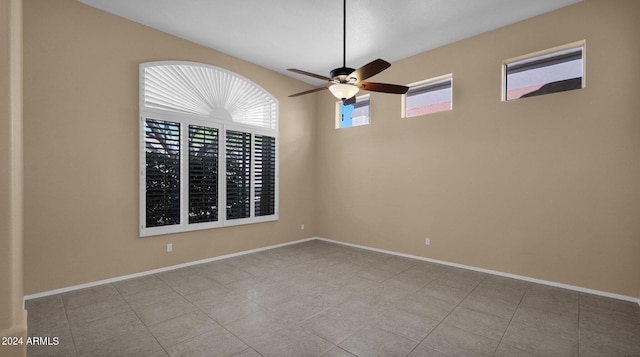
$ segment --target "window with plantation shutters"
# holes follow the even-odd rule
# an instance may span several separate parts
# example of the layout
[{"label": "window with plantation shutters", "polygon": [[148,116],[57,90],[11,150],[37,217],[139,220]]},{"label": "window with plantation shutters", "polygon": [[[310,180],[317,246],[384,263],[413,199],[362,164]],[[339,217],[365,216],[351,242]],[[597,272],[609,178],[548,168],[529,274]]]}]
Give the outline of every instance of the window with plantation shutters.
[{"label": "window with plantation shutters", "polygon": [[226,205],[227,213],[227,219],[231,220],[250,217],[251,173],[251,134],[237,131],[227,131],[226,134],[226,193],[227,201]]},{"label": "window with plantation shutters", "polygon": [[189,125],[189,132],[189,223],[197,223],[218,221],[218,129],[195,125]]},{"label": "window with plantation shutters", "polygon": [[148,119],[145,122],[145,168],[147,173],[145,181],[146,187],[146,226],[153,227],[180,224],[180,123]]},{"label": "window with plantation shutters", "polygon": [[190,62],[152,62],[140,65],[140,131],[141,135],[140,226],[140,236],[146,236],[278,220],[278,152],[277,101],[268,92],[246,79],[231,72],[212,66]]},{"label": "window with plantation shutters", "polygon": [[262,135],[255,135],[255,156],[254,173],[255,181],[254,185],[255,189],[255,196],[254,200],[255,206],[255,216],[267,216],[275,213],[276,172],[276,147],[275,138]]}]

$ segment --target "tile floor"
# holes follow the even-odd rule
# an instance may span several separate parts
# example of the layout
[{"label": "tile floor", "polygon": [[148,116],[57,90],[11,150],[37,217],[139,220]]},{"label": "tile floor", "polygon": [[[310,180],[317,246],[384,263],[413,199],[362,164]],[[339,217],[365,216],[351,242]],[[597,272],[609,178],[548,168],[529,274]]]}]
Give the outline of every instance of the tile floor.
[{"label": "tile floor", "polygon": [[29,346],[28,356],[92,356],[166,357],[171,356],[275,356],[279,357],[354,356],[640,356],[640,308],[637,304],[586,294],[314,240],[289,246],[139,278],[27,301],[30,336],[59,337],[58,346]]}]

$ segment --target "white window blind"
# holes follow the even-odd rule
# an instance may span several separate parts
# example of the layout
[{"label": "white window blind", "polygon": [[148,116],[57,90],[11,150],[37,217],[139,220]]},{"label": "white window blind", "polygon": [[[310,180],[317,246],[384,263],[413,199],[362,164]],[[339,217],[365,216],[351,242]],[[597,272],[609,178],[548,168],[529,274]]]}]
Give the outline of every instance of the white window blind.
[{"label": "white window blind", "polygon": [[145,108],[164,110],[174,112],[191,114],[203,117],[272,129],[277,129],[277,102],[270,94],[248,80],[238,75],[216,67],[185,62],[177,63],[170,62],[144,68],[144,83],[145,81],[143,104]]},{"label": "white window blind", "polygon": [[153,227],[180,224],[180,155],[181,151],[180,138],[180,123],[151,119],[146,119],[145,124],[145,163],[146,175],[145,179],[146,189],[146,227]]},{"label": "white window blind", "polygon": [[218,221],[218,175],[219,171],[218,167],[219,163],[218,146],[218,129],[194,125],[189,125],[189,223],[197,223]]},{"label": "white window blind", "polygon": [[146,236],[277,220],[278,216],[278,148],[277,101],[268,92],[246,79],[231,72],[211,66],[189,62],[153,62],[140,65],[141,174],[140,187],[140,236]]},{"label": "white window blind", "polygon": [[226,132],[226,169],[227,175],[226,184],[227,196],[227,219],[235,219],[246,218],[250,216],[251,161],[251,134],[247,133],[230,130]]},{"label": "white window blind", "polygon": [[255,144],[255,156],[254,173],[255,181],[254,185],[255,189],[255,196],[254,200],[255,206],[255,216],[267,216],[275,213],[276,173],[276,141],[274,137],[260,135],[256,135],[254,140]]}]

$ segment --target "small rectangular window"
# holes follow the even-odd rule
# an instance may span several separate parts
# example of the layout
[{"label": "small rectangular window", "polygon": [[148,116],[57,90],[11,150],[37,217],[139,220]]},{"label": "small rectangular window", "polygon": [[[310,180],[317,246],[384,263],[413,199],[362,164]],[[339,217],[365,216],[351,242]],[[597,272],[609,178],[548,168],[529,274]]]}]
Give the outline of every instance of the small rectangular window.
[{"label": "small rectangular window", "polygon": [[584,54],[585,42],[580,42],[571,44],[505,61],[504,66],[504,81],[503,100],[511,100],[571,90],[584,88]]},{"label": "small rectangular window", "polygon": [[403,96],[403,110],[402,115],[405,118],[452,110],[452,75],[450,74],[445,76],[423,81],[409,86],[410,88],[407,93]]},{"label": "small rectangular window", "polygon": [[355,104],[348,104],[346,105],[341,102],[336,103],[337,109],[336,128],[345,128],[355,126],[366,125],[370,123],[370,99],[369,95],[364,95],[366,96],[357,97]]}]

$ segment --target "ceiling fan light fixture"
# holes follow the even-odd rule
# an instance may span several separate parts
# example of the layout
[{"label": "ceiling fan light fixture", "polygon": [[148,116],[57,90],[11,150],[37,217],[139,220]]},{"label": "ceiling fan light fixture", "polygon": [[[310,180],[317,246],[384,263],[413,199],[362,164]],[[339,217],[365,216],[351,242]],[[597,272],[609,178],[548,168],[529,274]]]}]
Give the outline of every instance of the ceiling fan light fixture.
[{"label": "ceiling fan light fixture", "polygon": [[328,87],[332,94],[337,98],[341,100],[350,99],[358,93],[359,89],[357,86],[351,84],[341,83],[335,83]]},{"label": "ceiling fan light fixture", "polygon": [[381,59],[377,59],[357,69],[346,67],[346,0],[343,0],[343,62],[342,67],[333,69],[328,77],[296,69],[288,69],[289,71],[330,82],[330,84],[290,95],[289,97],[294,97],[306,94],[317,92],[328,88],[335,97],[343,101],[344,104],[350,104],[355,103],[355,96],[360,89],[368,91],[399,94],[406,94],[410,87],[398,85],[382,83],[362,82],[365,80],[383,71],[392,65],[390,63]]}]

